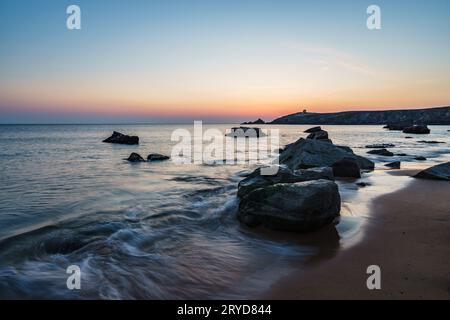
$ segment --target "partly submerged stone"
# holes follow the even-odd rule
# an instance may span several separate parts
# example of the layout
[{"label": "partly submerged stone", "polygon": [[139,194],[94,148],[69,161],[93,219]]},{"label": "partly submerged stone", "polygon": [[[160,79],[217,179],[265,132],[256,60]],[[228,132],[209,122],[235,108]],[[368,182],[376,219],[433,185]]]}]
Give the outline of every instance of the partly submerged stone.
[{"label": "partly submerged stone", "polygon": [[132,145],[139,144],[139,137],[137,136],[131,136],[123,134],[119,132],[114,131],[112,135],[108,138],[104,140],[103,141],[103,142],[108,143],[123,144]]},{"label": "partly submerged stone", "polygon": [[130,162],[141,162],[146,161],[137,153],[131,153],[129,157],[126,160]]},{"label": "partly submerged stone", "polygon": [[162,161],[170,159],[170,157],[160,154],[154,153],[156,154],[149,154],[147,157],[147,161]]},{"label": "partly submerged stone", "polygon": [[426,179],[445,180],[450,181],[450,162],[449,162],[431,167],[420,172],[413,177]]}]

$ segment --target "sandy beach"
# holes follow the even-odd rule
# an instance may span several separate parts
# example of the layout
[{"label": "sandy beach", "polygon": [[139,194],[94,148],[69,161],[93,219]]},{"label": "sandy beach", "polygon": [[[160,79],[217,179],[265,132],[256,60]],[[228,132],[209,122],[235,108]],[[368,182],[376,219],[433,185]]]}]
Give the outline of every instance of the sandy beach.
[{"label": "sandy beach", "polygon": [[[443,181],[413,179],[404,189],[375,198],[371,206],[371,212],[363,240],[350,248],[340,251],[326,259],[311,262],[279,280],[265,294],[257,298],[270,299],[450,299],[450,183]],[[369,265],[378,265],[381,269],[381,290],[368,290],[366,286],[367,275],[366,270]],[[412,175],[415,171],[400,170],[391,172],[396,175]]]}]

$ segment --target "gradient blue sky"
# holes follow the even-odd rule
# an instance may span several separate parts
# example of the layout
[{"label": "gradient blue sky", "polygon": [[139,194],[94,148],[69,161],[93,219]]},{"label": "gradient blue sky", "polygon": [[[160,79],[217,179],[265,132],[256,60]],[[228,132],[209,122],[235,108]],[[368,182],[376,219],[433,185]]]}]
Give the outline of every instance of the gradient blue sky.
[{"label": "gradient blue sky", "polygon": [[[176,122],[197,119],[223,122],[261,117],[269,119],[306,108],[311,111],[323,112],[356,109],[415,108],[450,104],[450,0],[420,1],[391,0],[387,1],[346,0],[342,1],[186,0],[130,0],[42,1],[0,0],[0,123],[111,122]],[[71,4],[80,5],[82,12],[82,31],[66,30],[66,7]],[[366,28],[366,7],[371,4],[380,5],[382,15],[382,30],[370,31]]]}]

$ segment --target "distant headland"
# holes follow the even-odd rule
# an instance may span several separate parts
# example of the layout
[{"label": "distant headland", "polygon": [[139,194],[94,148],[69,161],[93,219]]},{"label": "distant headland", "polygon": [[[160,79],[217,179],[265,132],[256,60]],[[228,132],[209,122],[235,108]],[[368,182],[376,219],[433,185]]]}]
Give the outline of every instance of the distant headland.
[{"label": "distant headland", "polygon": [[[330,113],[313,113],[305,111],[280,117],[270,122],[266,124],[308,124],[312,125],[316,124],[329,125],[383,125],[391,123],[402,123],[409,122],[415,124],[440,125],[450,125],[450,106],[440,107],[419,109],[399,110],[367,111],[349,111]],[[254,124],[262,124],[260,119]],[[251,121],[246,124],[252,124]]]}]

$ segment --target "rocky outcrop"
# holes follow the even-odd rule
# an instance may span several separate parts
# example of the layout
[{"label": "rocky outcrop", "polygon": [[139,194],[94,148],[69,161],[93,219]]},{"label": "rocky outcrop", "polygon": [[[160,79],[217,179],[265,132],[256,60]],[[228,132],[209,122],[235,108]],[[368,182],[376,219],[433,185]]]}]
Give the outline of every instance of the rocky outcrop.
[{"label": "rocky outcrop", "polygon": [[450,162],[440,164],[424,170],[415,175],[414,177],[419,178],[427,179],[442,180],[450,181]]},{"label": "rocky outcrop", "polygon": [[130,162],[144,162],[145,160],[137,153],[131,153],[129,157],[126,160]]},{"label": "rocky outcrop", "polygon": [[328,137],[328,132],[324,130],[318,130],[320,131],[315,131],[311,133],[307,136],[307,139],[317,140],[321,140],[329,142],[331,142]]},{"label": "rocky outcrop", "polygon": [[340,215],[341,201],[336,183],[328,180],[315,180],[290,184],[276,184],[254,190],[247,196],[242,199],[239,205],[238,216],[239,221],[244,224],[251,227],[261,225],[271,229],[305,232],[313,231],[333,222]]},{"label": "rocky outcrop", "polygon": [[445,107],[431,108],[422,109],[400,110],[370,111],[351,111],[332,113],[317,113],[301,112],[281,117],[271,122],[273,124],[299,124],[322,125],[382,125],[389,124],[390,128],[401,130],[414,124],[443,125],[450,125],[450,106]]},{"label": "rocky outcrop", "polygon": [[331,168],[315,168],[304,170],[293,171],[285,166],[279,166],[276,175],[261,175],[261,168],[259,168],[254,171],[239,183],[237,197],[243,198],[256,189],[280,183],[293,183],[313,180],[324,179],[333,180],[333,174]]},{"label": "rocky outcrop", "polygon": [[407,121],[403,121],[394,123],[389,123],[384,127],[383,128],[393,131],[402,131],[406,128],[411,126],[415,123],[411,120]]},{"label": "rocky outcrop", "polygon": [[242,124],[245,125],[260,124],[265,124],[265,121],[259,118],[260,119],[258,119],[254,121],[243,122]]},{"label": "rocky outcrop", "polygon": [[392,157],[394,154],[386,149],[377,149],[369,151],[366,153],[370,154],[386,156]]},{"label": "rocky outcrop", "polygon": [[119,132],[114,131],[112,135],[108,138],[104,140],[103,141],[103,142],[108,143],[122,144],[133,145],[139,144],[139,137],[126,135]]},{"label": "rocky outcrop", "polygon": [[373,162],[363,157],[354,154],[350,148],[346,147],[336,146],[333,144],[325,141],[306,139],[302,138],[287,146],[279,158],[279,163],[284,164],[293,170],[310,168],[315,167],[330,167],[335,163],[345,158],[355,159],[362,170],[373,170],[375,166]]},{"label": "rocky outcrop", "polygon": [[359,178],[361,177],[360,167],[357,160],[353,158],[345,158],[338,161],[332,165],[332,167],[333,173],[335,177]]},{"label": "rocky outcrop", "polygon": [[163,155],[155,153],[156,154],[149,154],[147,157],[147,161],[162,161],[170,159],[170,157]]},{"label": "rocky outcrop", "polygon": [[320,131],[322,131],[321,127],[319,126],[315,126],[317,127],[313,127],[308,129],[303,132],[305,133],[312,133]]},{"label": "rocky outcrop", "polygon": [[428,134],[430,133],[430,129],[425,125],[413,125],[413,126],[405,128],[403,131],[403,133],[416,134]]}]

